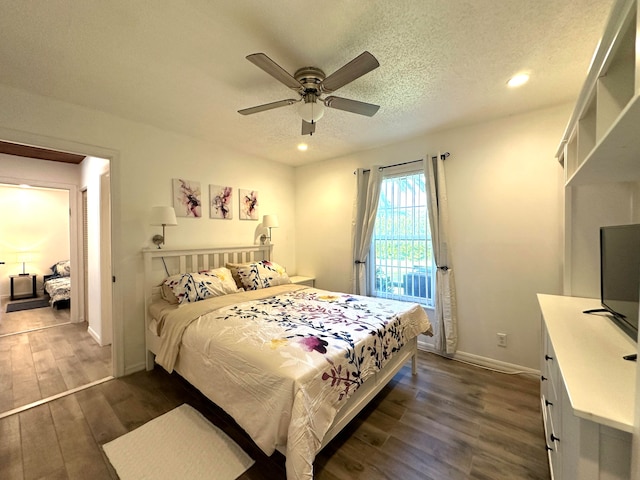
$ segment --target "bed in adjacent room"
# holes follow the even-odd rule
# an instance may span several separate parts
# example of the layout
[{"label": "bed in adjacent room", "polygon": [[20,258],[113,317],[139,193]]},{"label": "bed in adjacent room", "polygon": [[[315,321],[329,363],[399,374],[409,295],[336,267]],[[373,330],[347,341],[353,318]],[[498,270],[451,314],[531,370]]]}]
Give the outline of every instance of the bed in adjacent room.
[{"label": "bed in adjacent room", "polygon": [[312,478],[314,456],[376,395],[410,357],[415,361],[418,335],[432,329],[421,305],[326,291],[291,283],[284,269],[270,260],[271,246],[259,246],[181,251],[145,250],[146,316],[147,349],[150,353],[148,367],[152,368],[153,360],[168,371],[176,371],[205,395],[232,416],[268,456],[277,449],[286,455],[287,480]]},{"label": "bed in adjacent room", "polygon": [[49,302],[51,306],[59,309],[62,308],[68,308],[70,303],[71,288],[70,265],[70,260],[64,260],[55,263],[51,268],[52,274],[44,276],[44,289],[50,298]]}]

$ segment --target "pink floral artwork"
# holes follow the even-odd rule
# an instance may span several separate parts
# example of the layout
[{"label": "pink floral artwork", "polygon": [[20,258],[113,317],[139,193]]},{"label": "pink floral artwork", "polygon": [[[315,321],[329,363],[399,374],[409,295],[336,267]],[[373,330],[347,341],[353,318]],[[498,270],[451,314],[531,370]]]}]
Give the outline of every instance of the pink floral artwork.
[{"label": "pink floral artwork", "polygon": [[210,218],[217,219],[233,219],[233,214],[232,205],[233,187],[214,185],[209,185],[210,205]]},{"label": "pink floral artwork", "polygon": [[174,208],[177,217],[201,217],[202,204],[200,182],[181,179],[173,179],[173,186]]},{"label": "pink floral artwork", "polygon": [[258,192],[253,190],[243,189],[239,189],[240,211],[239,218],[242,220],[258,220]]}]

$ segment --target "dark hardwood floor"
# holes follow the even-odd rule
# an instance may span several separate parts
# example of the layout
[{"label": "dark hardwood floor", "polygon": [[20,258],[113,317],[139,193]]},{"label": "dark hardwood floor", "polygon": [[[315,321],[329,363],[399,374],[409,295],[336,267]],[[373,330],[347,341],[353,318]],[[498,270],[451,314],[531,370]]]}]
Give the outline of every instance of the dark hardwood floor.
[{"label": "dark hardwood floor", "polygon": [[[451,479],[549,479],[539,401],[539,384],[537,378],[496,373],[439,357],[431,353],[419,352],[418,376],[412,376],[409,365],[405,366],[365,410],[318,455],[315,464],[315,480],[356,479],[446,480]],[[68,478],[73,479],[117,479],[100,446],[184,403],[192,405],[223,430],[255,460],[255,464],[240,478],[244,480],[284,480],[284,458],[278,452],[267,458],[233,420],[178,376],[156,367],[153,372],[140,372],[123,378],[115,379],[12,416],[0,420],[0,479]]]}]

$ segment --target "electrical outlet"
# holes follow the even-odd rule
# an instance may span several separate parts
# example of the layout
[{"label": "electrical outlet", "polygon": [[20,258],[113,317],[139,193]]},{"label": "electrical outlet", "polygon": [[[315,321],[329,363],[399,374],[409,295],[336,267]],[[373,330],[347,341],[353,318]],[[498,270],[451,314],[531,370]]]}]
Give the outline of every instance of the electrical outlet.
[{"label": "electrical outlet", "polygon": [[503,333],[497,333],[497,338],[498,340],[497,345],[501,347],[507,347],[507,334]]}]

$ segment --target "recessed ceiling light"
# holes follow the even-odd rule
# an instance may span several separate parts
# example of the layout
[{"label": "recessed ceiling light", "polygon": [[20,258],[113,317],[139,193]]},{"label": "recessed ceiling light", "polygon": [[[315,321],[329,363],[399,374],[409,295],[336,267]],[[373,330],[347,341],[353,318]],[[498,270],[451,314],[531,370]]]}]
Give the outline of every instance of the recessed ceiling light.
[{"label": "recessed ceiling light", "polygon": [[299,151],[306,151],[308,149],[308,145],[304,143],[302,143],[298,145],[297,148]]},{"label": "recessed ceiling light", "polygon": [[525,73],[521,73],[514,76],[506,83],[510,87],[517,87],[522,85],[526,83],[529,79],[529,75]]}]

